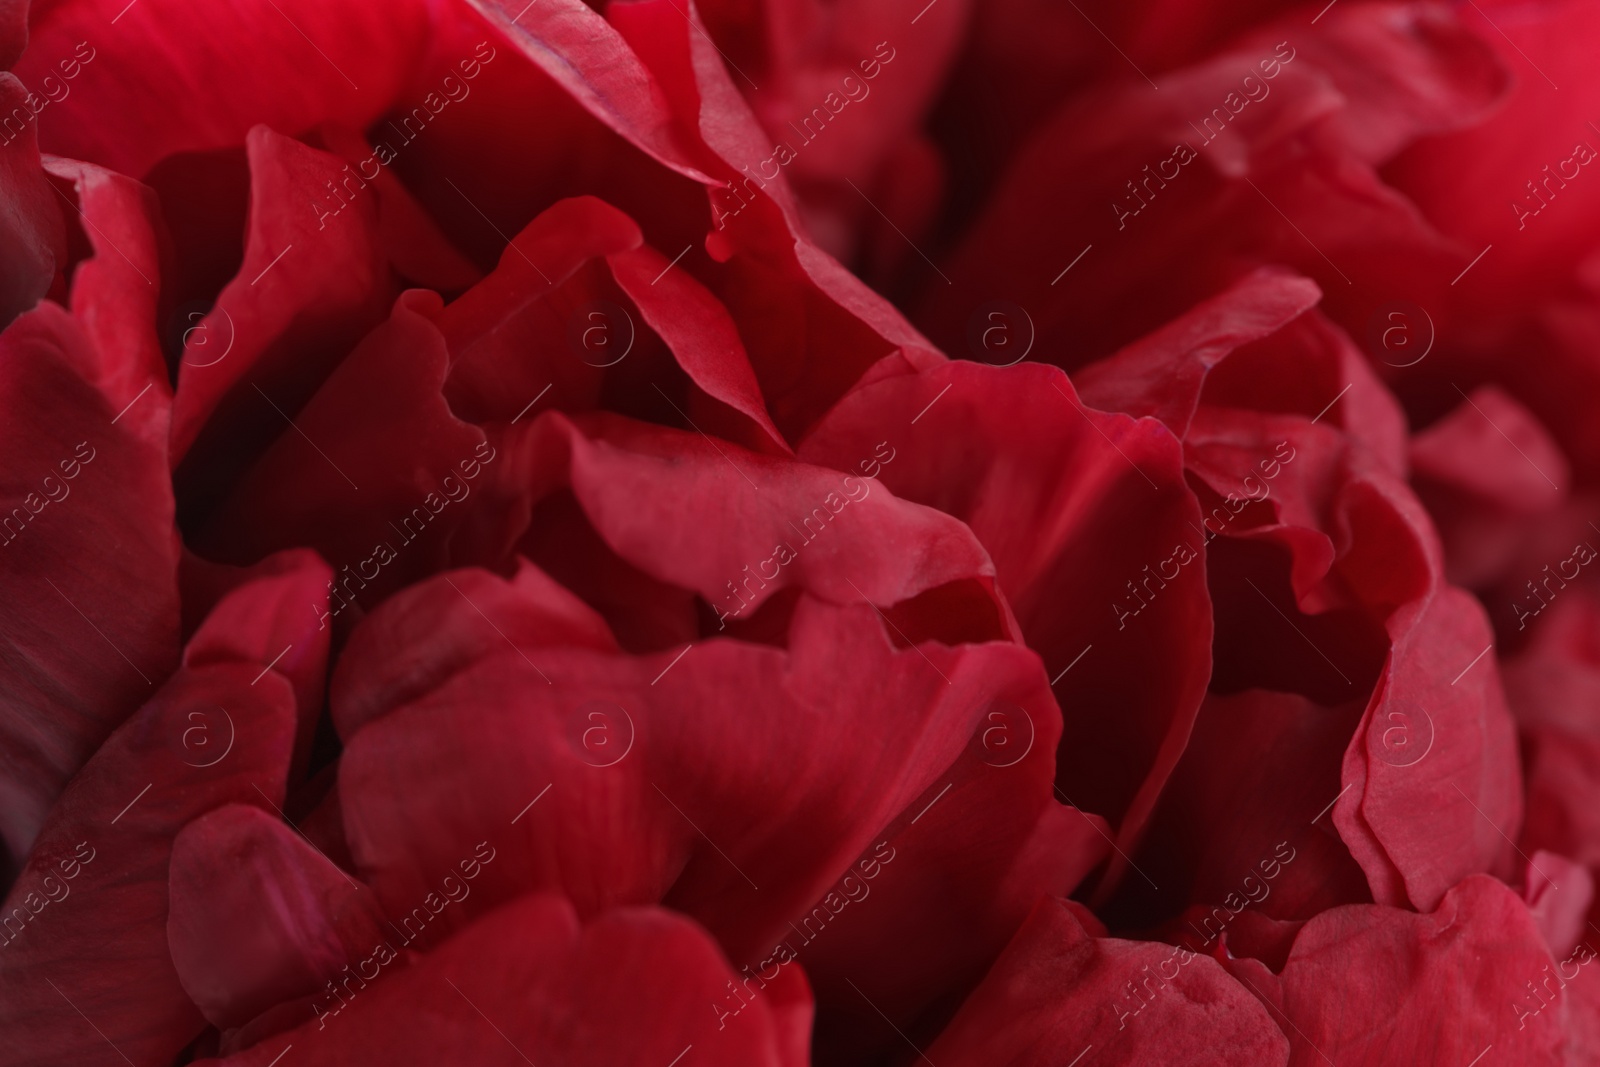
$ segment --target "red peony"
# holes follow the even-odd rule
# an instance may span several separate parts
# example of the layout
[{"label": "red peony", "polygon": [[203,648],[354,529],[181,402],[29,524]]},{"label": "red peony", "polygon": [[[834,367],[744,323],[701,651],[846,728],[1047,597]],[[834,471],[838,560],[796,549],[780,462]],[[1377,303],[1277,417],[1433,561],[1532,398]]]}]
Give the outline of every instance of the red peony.
[{"label": "red peony", "polygon": [[1467,3],[909,3],[250,0],[201,12],[170,0],[45,0],[1,5],[0,580],[9,609],[0,628],[0,1065],[190,1064],[1082,1065],[1600,1065],[1600,818],[1600,435],[1600,258],[1600,86],[1584,49],[1600,26],[1577,0]]}]

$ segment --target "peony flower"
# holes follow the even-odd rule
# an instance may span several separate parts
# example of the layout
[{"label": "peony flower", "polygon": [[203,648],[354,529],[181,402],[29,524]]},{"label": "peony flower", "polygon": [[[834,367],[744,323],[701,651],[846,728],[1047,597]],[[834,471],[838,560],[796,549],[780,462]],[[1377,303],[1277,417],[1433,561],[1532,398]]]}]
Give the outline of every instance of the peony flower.
[{"label": "peony flower", "polygon": [[[1099,5],[492,0],[242,3],[197,17],[173,0],[45,0],[0,11],[5,267],[0,277],[0,580],[12,609],[0,631],[0,1031],[16,1064],[570,1063],[705,1064],[1587,1064],[1599,1056],[1595,796],[1593,525],[1588,252],[1580,12],[1569,4]],[[1542,176],[1510,210],[1481,213],[1523,171]],[[1532,70],[1577,92],[1552,110]]]}]

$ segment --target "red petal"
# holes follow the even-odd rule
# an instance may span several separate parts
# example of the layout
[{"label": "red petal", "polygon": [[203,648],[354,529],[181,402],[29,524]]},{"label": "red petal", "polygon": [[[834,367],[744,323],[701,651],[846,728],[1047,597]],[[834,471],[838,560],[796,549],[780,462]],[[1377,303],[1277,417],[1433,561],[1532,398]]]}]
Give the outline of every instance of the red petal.
[{"label": "red petal", "polygon": [[[735,323],[723,306],[687,272],[670,270],[670,261],[652,249],[644,248],[610,255],[608,261],[619,285],[634,300],[646,322],[663,338],[688,376],[709,396],[725,404],[755,424],[762,442],[785,454],[791,450],[771,420]],[[733,439],[753,435],[723,432],[722,436]]]},{"label": "red petal", "polygon": [[[895,605],[948,583],[988,579],[994,567],[967,527],[943,513],[898,499],[872,479],[716,443],[702,436],[611,417],[585,420],[586,432],[554,413],[507,436],[501,446],[508,456],[495,475],[538,498],[567,485],[593,526],[616,553],[651,576],[696,593],[712,606],[721,622],[751,613],[784,589],[798,587],[828,603]],[[875,452],[884,470],[894,458],[896,445],[883,441]],[[708,523],[719,532],[715,539],[703,536]],[[858,458],[869,461],[875,454],[870,448]]]},{"label": "red petal", "polygon": [[190,667],[216,662],[259,664],[261,675],[274,671],[292,683],[297,706],[298,732],[290,781],[299,782],[307,768],[318,718],[323,706],[323,694],[328,664],[330,632],[320,621],[328,606],[329,567],[311,552],[292,550],[268,559],[249,571],[234,576],[235,586],[214,605],[185,648],[184,663]]},{"label": "red petal", "polygon": [[[37,113],[49,100],[30,91],[11,74],[0,72],[0,114],[6,122],[0,153],[0,194],[9,206],[0,222],[0,241],[7,250],[0,271],[0,329],[45,296],[58,269],[66,264],[67,250],[60,205],[41,168],[34,125]],[[12,9],[18,4],[0,5],[0,22],[9,23],[19,18]]]},{"label": "red petal", "polygon": [[[1410,452],[1414,486],[1441,531],[1450,580],[1473,589],[1493,584],[1526,545],[1531,528],[1561,504],[1572,481],[1568,462],[1534,414],[1495,386],[1476,389],[1453,412],[1412,439]],[[1518,621],[1502,611],[1501,621]]]},{"label": "red petal", "polygon": [[10,70],[26,47],[28,3],[23,0],[3,0],[0,4],[0,70]]},{"label": "red petal", "polygon": [[1103,410],[1159,419],[1181,438],[1186,435],[1210,370],[1240,347],[1275,333],[1319,302],[1321,291],[1308,279],[1280,269],[1262,268],[1239,280],[1229,290],[1196,306],[1178,319],[1132,343],[1113,356],[1090,365],[1075,380],[1085,401]]},{"label": "red petal", "polygon": [[[1343,778],[1353,789],[1335,805],[1333,819],[1355,858],[1361,863],[1379,903],[1410,903],[1422,909],[1436,904],[1453,883],[1476,871],[1509,875],[1511,846],[1506,835],[1521,819],[1521,776],[1516,762],[1514,734],[1491,647],[1491,634],[1481,606],[1469,595],[1448,585],[1427,598],[1399,609],[1387,624],[1394,647],[1371,705],[1345,756]],[[1397,726],[1406,732],[1408,746],[1419,743],[1422,732],[1431,736],[1431,746],[1420,757],[1391,743]],[[1433,813],[1423,826],[1413,815],[1421,809]]]},{"label": "red petal", "polygon": [[[1053,788],[1060,719],[1053,711],[1038,715],[1028,709],[1054,709],[1041,676],[1025,701],[994,700],[987,705],[973,746],[982,757],[975,765],[965,761],[940,778],[907,810],[912,822],[887,835],[890,860],[880,865],[881,849],[833,888],[833,901],[825,896],[781,941],[796,952],[817,993],[821,1016],[817,1038],[817,1058],[866,1059],[875,1046],[881,1054],[903,1042],[894,1030],[913,1031],[922,1012],[968,990],[1016,932],[1041,897],[1069,894],[1113,849],[1102,819],[1057,804]],[[830,907],[842,896],[849,904],[830,917]]]},{"label": "red petal", "polygon": [[[470,422],[515,421],[535,400],[543,400],[542,410],[588,410],[596,405],[604,376],[596,365],[612,362],[611,352],[595,355],[572,338],[575,321],[588,329],[587,311],[613,291],[596,276],[604,271],[592,260],[638,246],[643,239],[637,226],[623,213],[595,197],[583,196],[556,202],[521,230],[503,251],[496,269],[439,313],[437,324],[449,348],[451,363],[445,391],[453,409]],[[609,344],[622,344],[623,324],[602,312],[600,324],[620,336],[603,338]]]},{"label": "red petal", "polygon": [[1522,732],[1527,778],[1526,821],[1520,840],[1525,851],[1548,850],[1566,855],[1592,868],[1600,868],[1600,732],[1590,712],[1600,698],[1600,652],[1594,637],[1600,630],[1600,605],[1588,594],[1576,590],[1565,599],[1551,603],[1549,615],[1538,624],[1528,645],[1504,670],[1508,695]]},{"label": "red petal", "polygon": [[64,75],[59,63],[78,57],[77,74],[64,81],[68,91],[41,115],[43,145],[50,151],[87,160],[139,178],[167,154],[237,145],[258,122],[286,131],[302,131],[332,119],[360,129],[381,114],[399,93],[426,38],[427,4],[405,3],[382,8],[331,6],[307,0],[244,0],[199,23],[188,6],[175,0],[77,0],[33,4],[30,48],[16,68],[20,77],[36,85],[45,75]]},{"label": "red petal", "polygon": [[[553,896],[528,896],[492,913],[411,968],[366,955],[357,967],[385,967],[374,980],[341,986],[348,994],[318,1002],[320,1020],[222,1061],[201,1061],[233,1067],[265,1067],[292,1045],[299,1063],[341,1065],[364,1061],[391,1064],[667,1064],[687,1052],[709,1067],[804,1067],[806,1043],[795,1035],[803,994],[796,986],[754,999],[720,1030],[713,1009],[732,996],[736,975],[705,933],[683,917],[657,909],[617,910],[581,928],[569,905]],[[391,955],[398,946],[391,941],[373,945]],[[617,1015],[617,1004],[630,1004],[625,1016]]]},{"label": "red petal", "polygon": [[541,6],[520,8],[516,0],[472,0],[473,5],[518,46],[521,52],[597,118],[664,165],[694,180],[708,181],[693,159],[693,149],[681,130],[653,76],[615,29],[599,14],[580,0],[542,0]]},{"label": "red petal", "polygon": [[[780,2],[759,4],[761,15],[753,17],[743,4],[716,0],[695,5],[734,69],[735,84],[747,97],[769,140],[761,160],[770,159],[775,144],[800,142],[796,157],[784,166],[803,201],[809,227],[829,253],[849,262],[864,231],[882,230],[896,255],[916,256],[898,233],[875,213],[877,204],[913,237],[917,232],[890,197],[887,204],[878,191],[897,177],[906,178],[908,190],[929,191],[938,183],[915,170],[912,161],[923,115],[940,91],[951,60],[972,27],[968,0],[929,6],[926,0],[821,5]],[[893,46],[914,21],[916,48]],[[625,13],[613,10],[609,17],[620,22]]]},{"label": "red petal", "polygon": [[[1226,691],[1249,687],[1298,690],[1330,705],[1358,696],[1375,674],[1374,696],[1346,755],[1336,823],[1380,902],[1431,906],[1449,886],[1477,870],[1508,872],[1502,827],[1517,820],[1517,776],[1506,715],[1492,661],[1465,677],[1490,644],[1489,632],[1471,598],[1444,583],[1437,538],[1415,498],[1396,476],[1403,467],[1391,444],[1398,436],[1398,413],[1341,333],[1314,313],[1241,350],[1212,372],[1196,410],[1192,385],[1177,394],[1176,417],[1189,420],[1184,459],[1206,498],[1210,577],[1218,620],[1216,683]],[[1278,558],[1243,546],[1251,542],[1278,542],[1290,551],[1292,598],[1283,598],[1277,586]],[[1284,372],[1291,357],[1312,363],[1328,389],[1326,398],[1308,392]],[[1286,624],[1270,628],[1266,646],[1257,620],[1262,599]],[[1440,813],[1424,830],[1401,813],[1420,804]],[[1371,624],[1373,614],[1386,619],[1390,661],[1379,669],[1383,637]],[[1184,368],[1188,344],[1166,345],[1168,365]],[[1161,350],[1149,347],[1144,356],[1152,373],[1161,367]],[[1345,433],[1318,422],[1336,408]],[[1129,394],[1130,403],[1150,403],[1144,394]],[[1347,373],[1347,389],[1333,387]]]},{"label": "red petal", "polygon": [[[283,431],[285,418],[296,413],[363,333],[378,322],[392,290],[379,247],[376,195],[346,186],[343,161],[257,125],[246,140],[251,173],[251,204],[243,264],[199,326],[187,333],[174,410],[173,445],[175,459],[182,460],[198,442],[200,446],[182,476],[213,496],[255,451]],[[329,191],[331,184],[352,201],[349,205]]]},{"label": "red petal", "polygon": [[[341,765],[341,795],[354,854],[388,909],[413,909],[434,886],[437,871],[454,865],[456,841],[485,837],[499,850],[472,900],[437,920],[446,929],[530,886],[561,887],[586,915],[604,906],[660,899],[670,889],[669,901],[714,929],[736,960],[760,960],[847,869],[879,842],[896,816],[909,820],[930,802],[993,699],[1027,703],[1045,736],[1053,706],[1041,703],[1037,661],[1022,649],[999,643],[948,649],[933,642],[894,652],[876,613],[864,608],[836,609],[802,598],[791,625],[791,652],[719,639],[641,659],[573,650],[508,650],[484,659],[425,695],[371,722],[350,738]],[[986,802],[979,810],[1004,825],[1016,816]],[[771,709],[756,723],[743,711],[753,703]],[[786,798],[780,809],[759,801],[777,792]]]},{"label": "red petal", "polygon": [[[967,528],[947,517],[900,500],[865,481],[852,482],[822,468],[737,453],[691,436],[644,432],[643,428],[615,424],[617,432],[592,445],[573,437],[573,489],[600,528],[625,557],[657,560],[663,575],[737,614],[746,606],[728,593],[729,575],[738,578],[766,542],[787,543],[794,532],[798,557],[772,586],[779,589],[794,583],[833,603],[898,603],[921,591],[991,571],[991,565]],[[645,491],[669,466],[697,483],[674,485],[675,492],[705,499],[706,509]],[[730,457],[764,488],[760,500],[742,492],[726,500],[732,480],[723,467]],[[860,508],[837,540],[823,539],[817,509],[840,515],[845,502]],[[719,514],[717,543],[706,544],[697,525],[680,521],[686,513]],[[753,606],[773,594],[764,589],[754,594]],[[719,507],[706,496],[713,491],[726,499]]]},{"label": "red petal", "polygon": [[[372,185],[377,202],[379,238],[386,257],[410,284],[446,292],[463,290],[482,279],[479,270],[456,248],[383,160],[388,156],[359,133],[337,124],[328,124],[320,130],[321,139],[355,171],[358,180],[353,187],[345,187],[344,192],[360,191],[362,178]],[[333,204],[324,199],[323,207],[342,213],[346,201],[343,194]]]},{"label": "red petal", "polygon": [[1563,1062],[1561,1008],[1542,1009],[1527,984],[1543,982],[1555,967],[1525,906],[1511,891],[1488,877],[1471,877],[1445,894],[1434,912],[1422,915],[1374,905],[1351,905],[1323,913],[1303,928],[1280,978],[1286,1032],[1295,1046],[1295,1064],[1331,1061],[1343,1067],[1383,1067],[1400,1062],[1470,1062],[1492,1046],[1525,1067],[1555,1067]]},{"label": "red petal", "polygon": [[892,306],[824,252],[811,239],[784,177],[768,180],[749,175],[752,162],[771,157],[774,146],[740,96],[719,52],[691,12],[687,15],[665,2],[613,6],[610,15],[663,85],[684,126],[696,132],[718,181],[725,189],[711,191],[710,204],[718,229],[706,239],[707,250],[718,263],[735,263],[735,269],[720,276],[711,288],[741,326],[743,340],[776,426],[792,439],[797,437],[876,362],[900,348],[918,367],[941,359]]},{"label": "red petal", "polygon": [[160,209],[153,191],[126,177],[89,164],[53,158],[46,165],[50,173],[73,182],[79,202],[76,206],[94,255],[74,267],[69,306],[100,354],[97,376],[103,390],[119,411],[131,404],[152,382],[164,401],[138,406],[125,416],[130,424],[143,427],[150,441],[164,445],[169,426],[167,369],[156,332],[159,267]]},{"label": "red petal", "polygon": [[387,936],[370,893],[335,867],[276,815],[251,805],[232,804],[219,807],[188,824],[173,842],[170,872],[170,909],[166,925],[173,963],[184,988],[211,1024],[223,1029],[240,1026],[280,1003],[316,993],[351,961],[359,959]]},{"label": "red petal", "polygon": [[1213,960],[1160,943],[1126,941],[1090,935],[1062,900],[1042,900],[1028,921],[926,1055],[931,1062],[950,1067],[1008,1064],[1012,1067],[1059,1067],[1092,1050],[1089,1062],[1099,1065],[1183,1064],[1252,1067],[1286,1067],[1290,1044],[1257,999]]},{"label": "red petal", "polygon": [[[1463,23],[1497,59],[1513,84],[1504,106],[1471,127],[1418,144],[1386,170],[1392,182],[1420,205],[1431,221],[1462,244],[1461,266],[1491,243],[1496,247],[1452,288],[1450,304],[1466,330],[1481,322],[1525,313],[1531,302],[1542,301],[1570,283],[1576,264],[1593,251],[1588,235],[1600,221],[1600,201],[1582,189],[1586,182],[1564,183],[1559,173],[1580,171],[1573,159],[1576,144],[1594,145],[1588,125],[1600,100],[1600,76],[1571,43],[1589,39],[1600,30],[1600,13],[1584,4],[1541,3],[1515,7],[1492,5],[1460,8]],[[1503,345],[1496,359],[1517,375],[1515,345]],[[1545,195],[1553,199],[1545,212]]]},{"label": "red petal", "polygon": [[[475,486],[463,479],[470,468],[475,478],[495,455],[481,432],[451,415],[440,392],[448,359],[440,333],[427,316],[438,312],[436,295],[413,290],[397,300],[390,320],[373,331],[344,361],[234,491],[197,541],[204,552],[241,564],[282,547],[299,544],[314,547],[335,568],[337,611],[356,594],[365,608],[410,579],[435,568],[450,544],[448,532],[464,511],[445,497],[464,499]],[[388,551],[374,554],[379,543]]]},{"label": "red petal", "polygon": [[603,621],[590,607],[520,557],[515,575],[507,581],[479,569],[457,571],[420,582],[390,598],[357,627],[341,655],[331,694],[333,721],[341,737],[349,739],[368,722],[427,693],[476,662],[507,649],[530,650],[569,645],[599,652],[617,652],[617,645]]},{"label": "red petal", "polygon": [[[1159,75],[1159,93],[1141,79],[1107,83],[1068,101],[1015,157],[963,246],[944,269],[955,284],[926,286],[923,321],[935,340],[959,348],[974,309],[997,297],[1024,305],[1038,327],[1038,349],[1072,370],[1165,320],[1262,262],[1283,263],[1309,275],[1358,323],[1399,291],[1433,307],[1444,306],[1452,275],[1470,256],[1434,231],[1411,203],[1380,180],[1373,163],[1405,141],[1482,113],[1494,102],[1500,69],[1489,50],[1442,9],[1374,3],[1334,8],[1307,39],[1302,18],[1260,31],[1198,64]],[[1274,80],[1253,79],[1263,95],[1247,101],[1242,77],[1273,63]],[[1379,53],[1404,67],[1378,70],[1364,59]],[[1063,276],[1081,251],[1083,262]]]},{"label": "red petal", "polygon": [[[14,1055],[27,1059],[99,1065],[168,1062],[200,1032],[204,1022],[180,984],[167,948],[168,862],[174,837],[192,819],[225,803],[281,804],[294,733],[293,695],[287,682],[273,675],[251,684],[258,671],[248,664],[220,664],[180,670],[142,709],[107,740],[72,781],[40,833],[25,870],[5,902],[8,915],[35,893],[58,897],[35,915],[0,955],[0,1022]],[[196,730],[230,738],[221,756],[195,757],[192,741]]]},{"label": "red petal", "polygon": [[5,773],[0,775],[5,842],[19,854],[26,850],[49,806],[69,778],[178,661],[177,545],[164,444],[149,429],[165,423],[165,399],[159,381],[133,403],[149,407],[141,417],[119,402],[131,382],[116,371],[116,352],[99,352],[69,314],[47,302],[11,325],[0,338],[0,453],[5,454],[14,506],[0,518],[0,587],[14,608],[0,625],[0,643],[6,648],[0,686],[7,694],[3,723]]},{"label": "red petal", "polygon": [[1565,957],[1590,937],[1587,919],[1594,897],[1594,877],[1587,868],[1560,855],[1539,849],[1526,861],[1522,879],[1522,896],[1550,954],[1557,959]]},{"label": "red petal", "polygon": [[[1012,601],[1028,642],[1044,658],[1068,714],[1058,773],[1071,802],[1114,819],[1127,852],[1184,747],[1209,674],[1211,612],[1199,547],[1199,509],[1182,476],[1178,444],[1161,424],[1085,410],[1061,372],[1029,364],[1001,369],[959,362],[865,386],[840,403],[802,448],[802,457],[848,470],[873,461],[872,441],[882,434],[894,441],[897,458],[877,475],[896,493],[952,514],[969,525],[993,557],[1001,586]],[[1149,615],[1128,590],[1181,545],[1194,545],[1186,575],[1152,602]],[[1143,670],[1153,647],[1162,648],[1163,671]]]},{"label": "red petal", "polygon": [[1131,910],[1130,900],[1163,900],[1167,915],[1187,904],[1199,905],[1170,929],[1193,950],[1217,955],[1220,935],[1235,954],[1248,954],[1235,943],[1240,916],[1251,912],[1275,919],[1305,919],[1333,905],[1370,899],[1363,874],[1335,833],[1327,812],[1342,788],[1340,755],[1364,709],[1359,699],[1336,708],[1324,708],[1299,695],[1253,690],[1226,697],[1208,695],[1189,745],[1158,808],[1145,849],[1136,857],[1142,871],[1166,893],[1160,896],[1143,878],[1128,878],[1118,911],[1142,919],[1147,912]]}]

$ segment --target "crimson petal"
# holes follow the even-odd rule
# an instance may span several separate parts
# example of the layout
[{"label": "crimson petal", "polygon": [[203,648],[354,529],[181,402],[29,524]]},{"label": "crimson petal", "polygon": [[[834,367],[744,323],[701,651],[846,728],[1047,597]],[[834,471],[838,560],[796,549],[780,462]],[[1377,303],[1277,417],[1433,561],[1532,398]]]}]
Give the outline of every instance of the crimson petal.
[{"label": "crimson petal", "polygon": [[226,804],[189,823],[173,840],[170,873],[170,908],[166,924],[173,965],[184,988],[211,1024],[223,1029],[240,1026],[280,1003],[316,993],[352,960],[359,959],[385,937],[371,893],[333,865],[275,815],[249,804]]},{"label": "crimson petal", "polygon": [[[1038,688],[1037,660],[1019,647],[998,643],[948,649],[930,641],[911,650],[892,650],[879,617],[868,608],[834,608],[803,598],[791,625],[791,652],[719,639],[651,657],[620,657],[577,650],[508,650],[479,661],[424,696],[365,725],[350,739],[341,763],[341,796],[353,853],[387,908],[405,916],[432,890],[437,871],[452,866],[451,841],[485,838],[502,853],[471,900],[427,925],[424,942],[528,886],[561,887],[586,914],[609,905],[667,899],[713,928],[735,960],[759,960],[856,860],[923,794],[937,792],[935,776],[955,763],[993,700],[1029,705],[1038,721],[1056,713]],[[789,781],[782,812],[755,802],[779,787]],[[774,710],[759,725],[741,716],[751,699]],[[845,722],[873,739],[837,739]],[[888,700],[902,709],[893,717],[870,712]],[[1006,813],[987,803],[983,810],[1000,820]]]},{"label": "crimson petal", "polygon": [[[71,315],[47,302],[12,324],[0,338],[0,396],[7,408],[0,420],[0,449],[8,458],[7,497],[19,502],[0,520],[0,585],[15,608],[0,624],[3,687],[9,696],[3,720],[5,774],[0,777],[5,842],[19,854],[25,852],[50,803],[102,740],[141,703],[178,660],[178,547],[164,444],[166,397],[162,383],[148,381],[129,404],[122,399],[134,382],[117,364],[118,353],[100,351]],[[115,539],[102,536],[107,527],[121,531]]]},{"label": "crimson petal", "polygon": [[[1345,1067],[1379,1067],[1401,1062],[1470,1062],[1491,1047],[1525,1067],[1554,1067],[1563,1063],[1561,1009],[1547,1006],[1528,986],[1545,981],[1554,964],[1525,905],[1510,890],[1489,878],[1475,875],[1444,894],[1436,909],[1424,915],[1376,905],[1350,905],[1319,914],[1302,929],[1278,981],[1287,1031],[1294,1046],[1296,1067],[1329,1061]],[[1360,983],[1348,980],[1353,971],[1363,975]]]},{"label": "crimson petal", "polygon": [[[896,493],[956,516],[971,527],[994,559],[999,581],[1015,609],[1027,641],[1045,659],[1068,713],[1061,751],[1060,779],[1072,802],[1115,821],[1124,852],[1130,850],[1185,745],[1210,672],[1211,609],[1203,571],[1199,506],[1183,479],[1179,445],[1160,423],[1086,410],[1062,372],[1030,363],[1002,369],[954,361],[915,375],[894,376],[859,389],[840,403],[803,445],[801,457],[847,470],[871,455],[871,441],[892,427],[898,457],[877,475]],[[1128,592],[1164,561],[1175,566],[1148,607]],[[1158,673],[1142,669],[1154,643],[1168,667]],[[1174,546],[1188,546],[1188,575],[1179,579]]]},{"label": "crimson petal", "polygon": [[[410,64],[424,46],[429,6],[415,1],[380,8],[325,5],[311,0],[243,0],[198,23],[183,0],[41,0],[32,4],[29,48],[16,69],[27,82],[56,72],[58,62],[76,57],[84,62],[63,96],[41,115],[43,145],[50,151],[87,160],[139,178],[168,154],[238,145],[258,122],[295,133],[335,119],[358,129],[378,116],[403,87]],[[76,49],[87,40],[88,53]]]},{"label": "crimson petal", "polygon": [[[288,682],[272,674],[251,685],[258,672],[249,664],[219,663],[180,670],[142,709],[107,740],[72,781],[41,832],[22,875],[5,902],[7,915],[35,913],[0,955],[0,1021],[13,1054],[26,1061],[69,1061],[87,1065],[169,1062],[202,1030],[202,1018],[180,983],[167,947],[168,863],[174,838],[191,819],[227,803],[281,805],[295,728],[294,698]],[[194,730],[225,732],[230,742],[220,755],[194,756]],[[33,907],[44,896],[55,902]]]},{"label": "crimson petal", "polygon": [[[204,488],[233,475],[249,454],[283,431],[283,419],[295,413],[361,335],[381,319],[392,285],[379,243],[376,196],[348,188],[344,161],[257,125],[245,140],[251,172],[251,201],[243,264],[199,326],[187,332],[174,406],[173,447],[175,461],[182,461],[198,442],[201,446],[183,476]],[[354,202],[347,205],[328,191],[337,187]],[[210,457],[221,450],[222,462]]]},{"label": "crimson petal", "polygon": [[1287,1067],[1290,1043],[1252,993],[1212,959],[1156,942],[1139,942],[1092,936],[1069,904],[1059,900],[1041,901],[1025,925],[927,1053],[930,1062],[956,1067],[1003,1063],[1016,1067],[1057,1067],[1089,1054],[1086,1062],[1105,1067],[1158,1063],[1175,1067]]},{"label": "crimson petal", "polygon": [[[556,896],[526,896],[490,914],[415,965],[347,989],[337,1013],[223,1060],[200,1061],[214,1067],[267,1067],[292,1046],[298,1063],[336,1065],[370,1061],[401,1065],[455,1062],[526,1067],[526,1063],[583,1065],[668,1064],[693,1049],[696,1063],[720,1067],[805,1067],[807,1042],[798,1030],[808,1022],[808,998],[799,977],[779,993],[756,999],[739,1018],[720,1030],[711,1009],[738,977],[704,932],[687,919],[659,909],[619,909],[581,927],[570,906]],[[365,962],[394,955],[388,942],[378,942]],[[628,1004],[627,1025],[618,1025],[621,1004]]]},{"label": "crimson petal", "polygon": [[[0,243],[5,248],[4,265],[0,269],[0,329],[49,292],[55,272],[65,264],[67,250],[60,206],[42,172],[36,137],[36,107],[41,108],[49,101],[31,92],[11,74],[0,72],[0,112],[5,121],[4,143],[0,145],[0,191],[9,207],[0,221]],[[0,5],[0,19],[13,20],[15,3]],[[25,117],[18,132],[12,131],[18,113]]]}]

